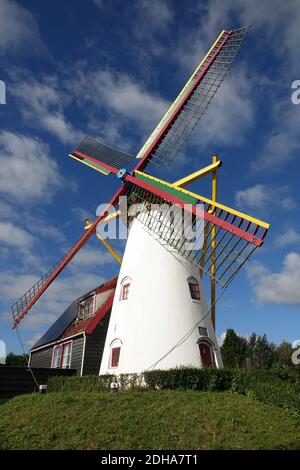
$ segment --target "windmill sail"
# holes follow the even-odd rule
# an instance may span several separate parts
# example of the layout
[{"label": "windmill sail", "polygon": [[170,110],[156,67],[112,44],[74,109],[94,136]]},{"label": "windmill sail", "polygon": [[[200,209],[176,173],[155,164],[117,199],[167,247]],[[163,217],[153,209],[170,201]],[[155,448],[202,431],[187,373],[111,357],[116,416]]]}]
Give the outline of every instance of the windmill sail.
[{"label": "windmill sail", "polygon": [[[186,190],[179,189],[168,183],[143,173],[136,172],[134,177],[128,175],[127,180],[133,184],[128,200],[135,206],[128,212],[131,217],[136,217],[167,249],[171,248],[199,267],[202,272],[209,275],[223,288],[227,286],[256,248],[261,246],[269,228],[269,224],[218,203],[213,202],[201,196]],[[192,217],[188,230],[183,231],[182,217],[176,218],[171,228],[170,220],[160,208],[175,205],[179,208],[189,212]],[[201,233],[196,234],[203,241],[195,250],[188,241],[195,237],[194,229],[196,225],[197,219],[204,221],[200,225]],[[203,206],[200,210],[196,206],[197,202],[202,202]],[[210,268],[213,262],[215,267],[213,274]]]},{"label": "windmill sail", "polygon": [[121,168],[134,159],[134,156],[109,146],[90,137],[86,136],[79,145],[70,155],[72,157],[102,173],[106,175],[113,173],[117,173],[119,168]]},{"label": "windmill sail", "polygon": [[219,36],[191,77],[179,95],[155,129],[136,157],[161,165],[169,165],[179,153],[210,103],[230,68],[247,32],[250,27],[245,27],[234,31],[223,31]]},{"label": "windmill sail", "polygon": [[[212,99],[230,67],[249,27],[233,31],[223,31],[202,61],[180,94],[137,155],[138,162],[133,170],[144,170],[148,163],[152,161],[157,163],[168,164],[176,157]],[[106,175],[110,173],[117,174],[121,167],[134,160],[132,155],[120,151],[96,141],[89,137],[85,137],[77,149],[72,152],[70,156]],[[97,225],[105,216],[105,212],[95,219],[91,226],[60,261],[12,306],[12,310],[15,327],[58,275],[62,271],[95,231]],[[249,225],[249,220],[245,229],[241,229],[243,218],[235,225],[236,219],[227,221],[228,214],[222,219],[223,212],[216,214],[217,208],[213,207],[204,212],[205,227],[205,235],[212,233],[211,226],[217,226],[217,233],[224,231],[245,241],[247,247],[250,243],[255,247],[260,245],[263,240],[257,236],[258,227]],[[182,199],[172,196],[166,190],[162,191],[156,187],[128,174],[124,178],[124,182],[129,181],[141,192],[136,194],[143,199],[155,196],[157,200],[182,203]],[[131,187],[123,183],[111,200],[110,205],[117,206],[120,196],[129,192]],[[203,250],[200,265],[204,272],[211,258],[218,255],[213,253],[209,254],[207,250]],[[238,257],[234,247],[226,256],[233,254],[234,262]],[[225,250],[229,245],[226,240],[226,246],[219,256],[227,254]],[[195,206],[192,215],[199,216]],[[221,271],[224,275],[228,272],[227,267]],[[218,277],[222,279],[223,275]]]},{"label": "windmill sail", "polygon": [[[11,309],[14,321],[13,324],[13,329],[17,326],[31,308],[60,273],[69,263],[78,252],[95,232],[98,223],[105,218],[107,211],[104,210],[94,221],[91,225],[89,229],[85,231],[83,235],[59,261],[56,265],[52,268],[31,288],[26,292],[12,305]],[[108,206],[109,208],[111,205],[115,206],[118,202],[125,189],[123,184],[111,200]]]}]

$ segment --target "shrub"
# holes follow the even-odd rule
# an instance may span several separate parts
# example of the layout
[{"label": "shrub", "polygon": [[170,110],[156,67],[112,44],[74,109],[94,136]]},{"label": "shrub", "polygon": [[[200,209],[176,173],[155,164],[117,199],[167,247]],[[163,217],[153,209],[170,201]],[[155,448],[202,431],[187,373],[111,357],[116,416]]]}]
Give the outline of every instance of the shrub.
[{"label": "shrub", "polygon": [[112,375],[104,375],[100,376],[92,375],[87,375],[82,377],[76,376],[67,377],[61,376],[56,376],[49,378],[48,385],[48,391],[51,392],[90,392],[111,391],[111,383],[116,381],[116,376]]},{"label": "shrub", "polygon": [[232,376],[232,371],[225,369],[203,368],[205,369],[181,367],[167,370],[156,370],[144,372],[144,376],[146,385],[151,388],[168,389],[179,389],[183,390],[188,389],[203,391],[220,391],[229,390],[231,386]]},{"label": "shrub", "polygon": [[281,407],[293,417],[300,417],[300,385],[297,377],[288,371],[276,370],[254,370],[249,373],[241,369],[222,369],[206,368],[202,369],[190,367],[173,368],[175,369],[146,371],[142,374],[103,375],[99,376],[91,375],[81,377],[77,376],[68,377],[58,376],[50,378],[48,382],[48,392],[96,392],[111,391],[111,383],[118,383],[121,389],[157,389],[211,391],[211,392],[228,390],[251,397],[265,403]]},{"label": "shrub", "polygon": [[264,403],[274,405],[282,408],[286,411],[291,415],[298,418],[300,417],[300,399],[299,392],[288,384],[281,384],[280,388],[276,385],[268,383],[261,383],[257,382],[253,387],[252,391],[255,398]]},{"label": "shrub", "polygon": [[111,391],[111,383],[118,383],[121,389],[128,389],[146,387],[154,389],[179,389],[184,390],[189,389],[203,391],[217,391],[230,390],[231,386],[233,371],[224,369],[210,369],[186,368],[182,367],[168,370],[161,370],[147,371],[143,374],[122,374],[118,376],[112,375],[100,375],[102,376],[89,375],[81,377],[77,376],[68,377],[60,376],[56,376],[49,379],[48,384],[48,392],[79,391]]},{"label": "shrub", "polygon": [[247,373],[242,370],[235,370],[233,376],[231,386],[231,391],[243,394],[267,404],[274,405],[282,408],[294,417],[300,417],[300,388],[298,382],[294,380],[293,375],[278,374],[277,371],[267,370],[256,370],[250,373]]}]

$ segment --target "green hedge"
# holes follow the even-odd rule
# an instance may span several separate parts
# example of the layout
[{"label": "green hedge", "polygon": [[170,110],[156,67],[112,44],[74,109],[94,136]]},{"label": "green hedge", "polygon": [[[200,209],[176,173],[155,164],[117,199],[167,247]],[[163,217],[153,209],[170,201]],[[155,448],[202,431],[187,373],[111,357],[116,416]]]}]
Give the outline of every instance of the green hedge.
[{"label": "green hedge", "polygon": [[47,392],[66,392],[64,391],[73,392],[95,392],[111,391],[111,384],[118,382],[121,389],[122,388],[140,388],[142,378],[137,374],[122,374],[117,377],[116,375],[107,374],[99,376],[95,375],[88,375],[80,377],[76,376],[67,377],[63,376],[56,376],[49,378]]},{"label": "green hedge", "polygon": [[206,368],[202,369],[194,368],[174,368],[176,369],[145,371],[144,376],[146,385],[151,388],[168,389],[179,389],[184,390],[189,389],[203,391],[222,391],[229,390],[231,386],[233,371],[229,369],[222,369]]},{"label": "green hedge", "polygon": [[65,376],[56,376],[49,378],[48,383],[47,391],[52,392],[97,392],[108,391],[111,389],[110,384],[116,380],[116,377],[113,375],[104,375],[100,376],[92,375],[87,375],[82,377],[76,376],[67,377]]},{"label": "green hedge", "polygon": [[147,371],[141,376],[137,374],[105,375],[98,376],[94,375],[89,375],[81,377],[76,376],[68,377],[59,376],[50,378],[48,384],[48,391],[102,391],[111,390],[111,383],[118,382],[121,388],[139,388],[142,384],[153,389],[189,389],[203,391],[220,391],[231,390],[240,393],[245,393],[250,386],[253,389],[257,383],[267,383],[280,387],[284,384],[289,385],[300,393],[300,384],[295,377],[287,371],[261,370],[254,370],[249,373],[242,369],[225,369],[203,368],[205,369],[181,367],[167,370],[159,370]]},{"label": "green hedge", "polygon": [[264,403],[274,405],[282,408],[290,414],[298,418],[300,417],[300,395],[299,390],[296,389],[287,384],[282,384],[279,389],[279,386],[268,383],[256,383],[254,387],[248,389],[248,393],[254,398]]},{"label": "green hedge", "polygon": [[80,392],[111,391],[111,383],[119,382],[121,390],[130,388],[141,389],[158,389],[210,391],[230,391],[250,396],[265,403],[278,406],[289,412],[294,416],[300,417],[300,383],[287,372],[270,370],[254,370],[249,373],[240,369],[209,369],[181,368],[147,371],[141,376],[137,374],[109,375],[97,376],[93,375],[80,377],[76,376],[68,377],[59,376],[50,378],[48,382],[48,392]]},{"label": "green hedge", "polygon": [[291,379],[291,377],[287,376],[283,379],[281,374],[274,373],[272,370],[268,371],[258,370],[248,373],[242,370],[235,370],[232,378],[231,389],[232,391],[249,396],[264,403],[277,406],[282,408],[290,414],[298,418],[300,417],[300,386],[298,381]]},{"label": "green hedge", "polygon": [[219,391],[230,390],[232,381],[233,371],[224,369],[209,369],[187,368],[176,368],[176,369],[148,371],[141,376],[137,374],[105,375],[100,376],[90,375],[80,377],[76,376],[68,377],[58,376],[50,378],[48,382],[48,392],[71,391],[84,391],[88,392],[95,391],[111,391],[111,383],[119,382],[120,388],[141,388],[143,386],[154,389],[179,389],[183,390],[188,389],[203,391]]}]

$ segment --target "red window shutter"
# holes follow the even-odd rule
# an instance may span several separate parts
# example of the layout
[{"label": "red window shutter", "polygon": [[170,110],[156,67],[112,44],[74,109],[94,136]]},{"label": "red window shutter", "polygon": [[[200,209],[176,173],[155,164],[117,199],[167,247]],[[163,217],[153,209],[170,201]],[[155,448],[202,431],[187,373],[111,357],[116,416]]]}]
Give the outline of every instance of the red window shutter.
[{"label": "red window shutter", "polygon": [[115,347],[117,348],[112,348],[111,357],[111,367],[117,367],[119,363],[120,351],[121,348],[119,347]]},{"label": "red window shutter", "polygon": [[121,295],[122,300],[127,300],[129,295],[129,289],[130,285],[129,283],[122,285],[122,297]]}]

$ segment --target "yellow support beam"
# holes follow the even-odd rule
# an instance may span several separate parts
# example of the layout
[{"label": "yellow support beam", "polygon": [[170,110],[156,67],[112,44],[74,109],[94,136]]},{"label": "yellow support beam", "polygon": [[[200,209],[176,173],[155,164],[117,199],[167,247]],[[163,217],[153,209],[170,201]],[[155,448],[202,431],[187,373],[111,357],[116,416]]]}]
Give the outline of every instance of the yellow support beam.
[{"label": "yellow support beam", "polygon": [[212,164],[201,169],[173,183],[176,186],[182,188],[195,181],[203,177],[212,172],[215,172],[216,169],[222,166],[222,161],[220,160],[216,160],[216,161],[212,163]]},{"label": "yellow support beam", "polygon": [[109,243],[109,242],[101,237],[97,232],[96,235],[98,238],[112,255],[117,261],[120,264],[122,264],[122,259],[119,255]]},{"label": "yellow support beam", "polygon": [[121,211],[119,210],[115,212],[111,214],[110,214],[100,221],[100,225],[103,225],[115,219],[121,215]]},{"label": "yellow support beam", "polygon": [[[122,259],[119,255],[110,244],[107,240],[103,239],[96,231],[96,234],[97,238],[101,241],[106,248],[112,255],[120,264],[122,263]],[[117,211],[113,214],[111,214],[101,221],[104,223],[111,221],[120,215],[120,211]],[[85,230],[88,230],[92,224],[90,220],[87,217],[86,221]]]},{"label": "yellow support beam", "polygon": [[[232,214],[242,218],[250,222],[252,222],[264,228],[269,229],[270,225],[267,223],[236,210],[205,197],[198,194],[177,186],[176,185],[157,178],[147,174],[144,175],[149,179],[165,185],[171,187],[176,188],[180,192],[184,193],[210,205],[213,209],[213,207],[222,209]],[[136,171],[135,173],[143,175],[145,174],[143,172]]]},{"label": "yellow support beam", "polygon": [[[216,328],[216,308],[215,310],[216,294],[215,273],[215,260],[216,238],[215,240],[216,234],[216,226],[213,224],[211,234],[211,257],[212,261],[210,271],[211,277],[210,275],[211,293],[211,318],[214,329]],[[215,169],[212,173],[212,200],[214,204],[217,199],[217,170]],[[213,154],[212,159],[213,164],[217,162],[217,156]],[[215,206],[212,206],[211,211],[212,214],[215,215]]]}]

